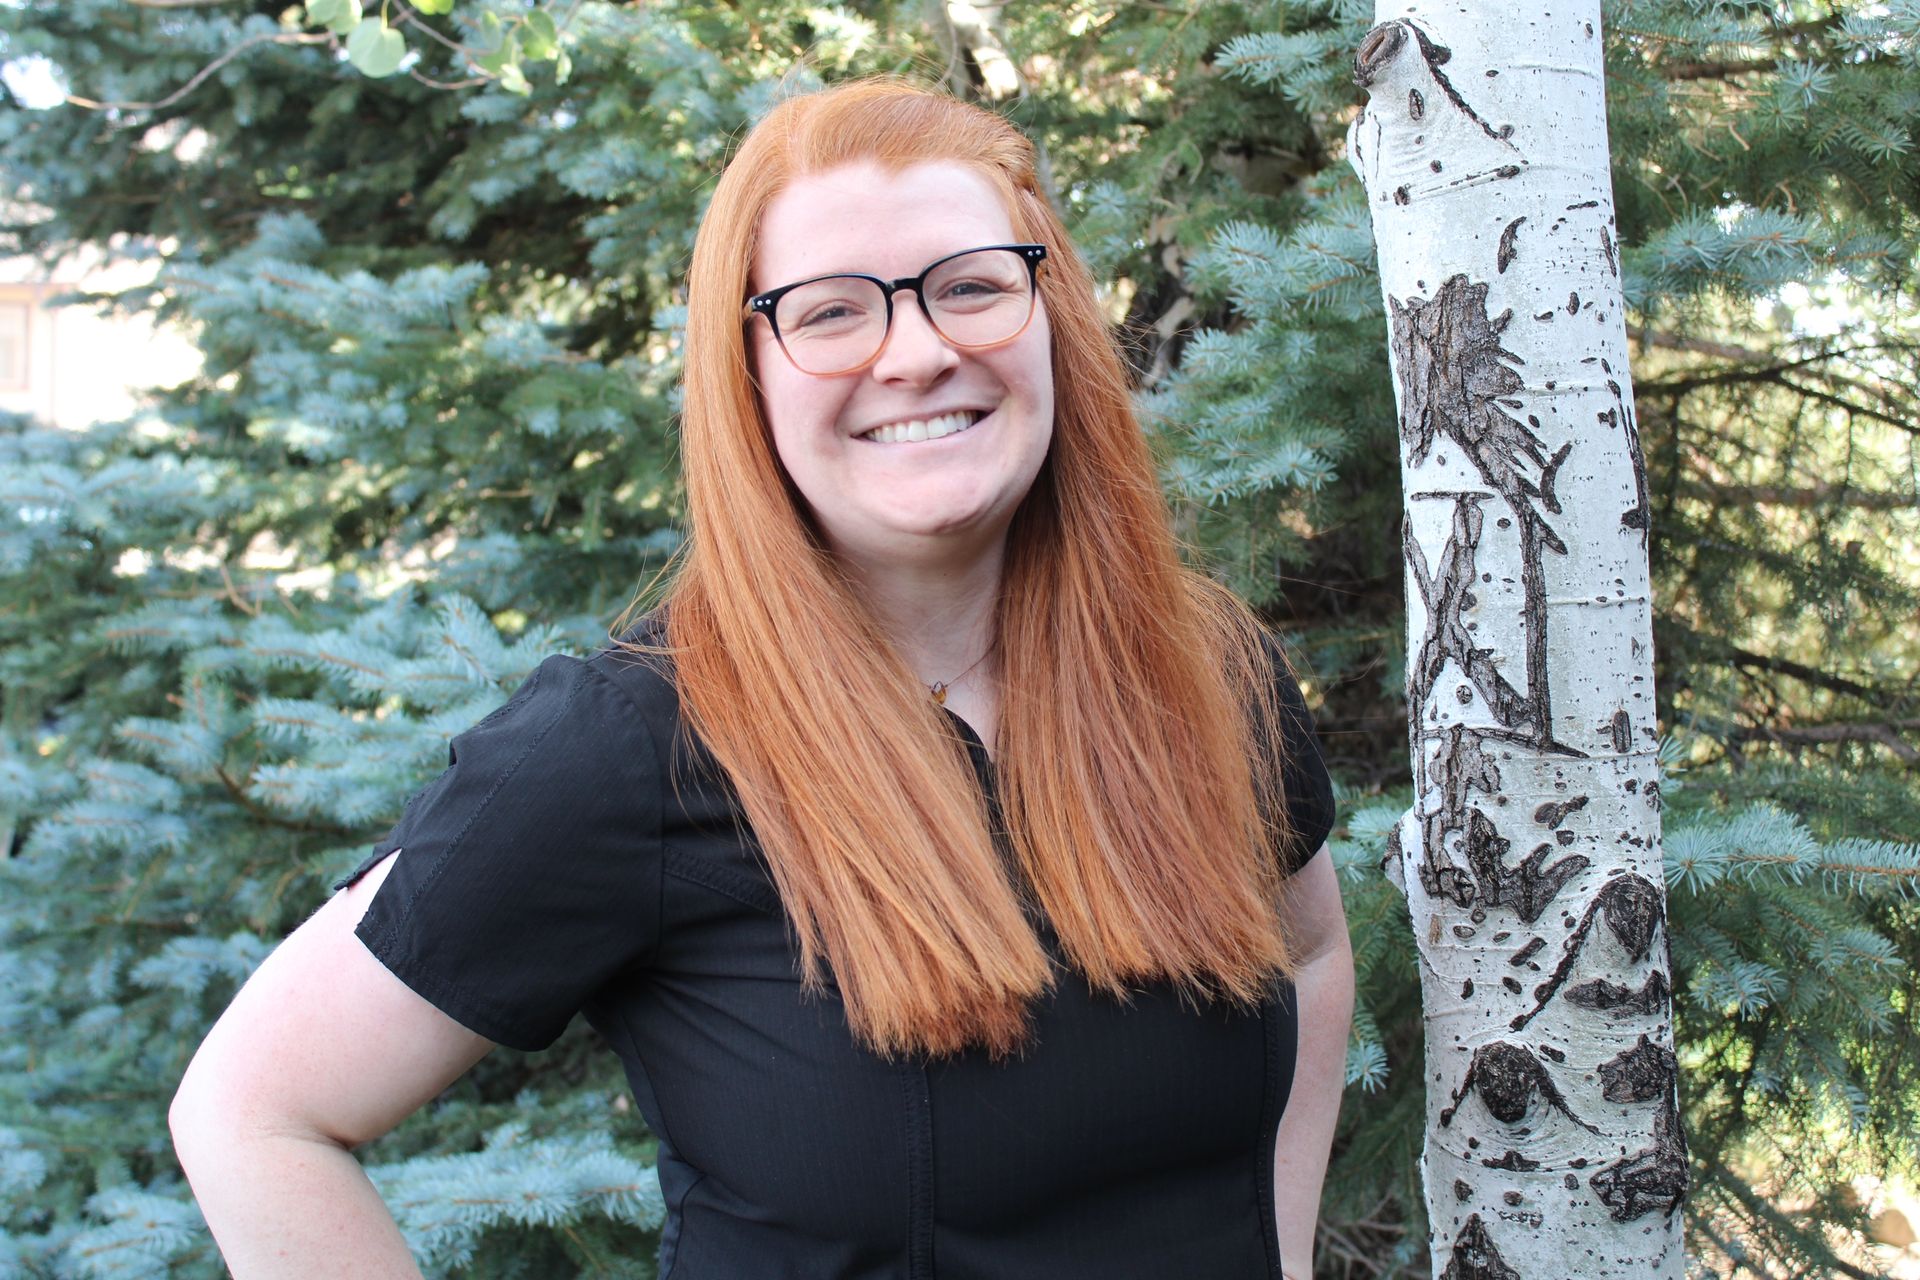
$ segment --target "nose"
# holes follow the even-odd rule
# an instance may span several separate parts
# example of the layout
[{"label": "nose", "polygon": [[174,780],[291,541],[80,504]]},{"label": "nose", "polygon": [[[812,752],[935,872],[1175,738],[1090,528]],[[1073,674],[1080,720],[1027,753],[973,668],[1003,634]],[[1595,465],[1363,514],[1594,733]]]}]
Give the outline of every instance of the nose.
[{"label": "nose", "polygon": [[882,350],[869,371],[877,380],[930,385],[958,365],[961,356],[935,330],[915,296],[902,291],[894,296],[892,322]]}]

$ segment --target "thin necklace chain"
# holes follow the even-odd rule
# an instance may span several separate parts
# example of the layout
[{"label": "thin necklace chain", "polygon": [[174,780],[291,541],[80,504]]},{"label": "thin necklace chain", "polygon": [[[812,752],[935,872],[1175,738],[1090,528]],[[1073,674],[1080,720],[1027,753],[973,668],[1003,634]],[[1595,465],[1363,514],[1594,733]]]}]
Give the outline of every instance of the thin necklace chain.
[{"label": "thin necklace chain", "polygon": [[974,663],[960,673],[947,680],[932,683],[927,686],[930,694],[937,705],[944,706],[948,690],[981,665],[994,650],[996,644],[990,643],[980,656]]}]

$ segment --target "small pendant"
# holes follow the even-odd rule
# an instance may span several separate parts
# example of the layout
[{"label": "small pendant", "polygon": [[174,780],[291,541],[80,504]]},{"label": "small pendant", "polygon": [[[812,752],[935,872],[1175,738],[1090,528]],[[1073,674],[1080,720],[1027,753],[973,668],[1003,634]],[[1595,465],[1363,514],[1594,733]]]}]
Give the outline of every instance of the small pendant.
[{"label": "small pendant", "polygon": [[939,682],[929,686],[929,691],[937,706],[944,706],[948,687],[947,683]]}]

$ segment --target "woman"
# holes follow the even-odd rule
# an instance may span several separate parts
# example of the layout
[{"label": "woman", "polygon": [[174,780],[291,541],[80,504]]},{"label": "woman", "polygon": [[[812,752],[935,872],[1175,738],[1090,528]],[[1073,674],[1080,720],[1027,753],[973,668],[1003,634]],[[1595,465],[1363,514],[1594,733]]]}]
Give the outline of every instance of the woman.
[{"label": "woman", "polygon": [[1298,690],[1272,645],[1230,594],[1180,567],[1149,457],[1087,276],[1035,182],[1030,144],[993,114],[894,82],[866,82],[786,101],[751,133],[719,184],[696,243],[689,288],[684,443],[691,549],[661,608],[600,655],[549,659],[504,708],[452,742],[453,762],[340,892],[266,960],[207,1038],[174,1103],[175,1144],[235,1275],[414,1275],[403,1241],[347,1150],[388,1130],[498,1044],[542,1048],[581,1010],[620,1054],[652,1132],[668,1211],[659,1270],[677,1280],[1190,1276],[1306,1278],[1319,1191],[1338,1105],[1353,978],[1336,880],[1320,845],[1332,822],[1331,795]]}]

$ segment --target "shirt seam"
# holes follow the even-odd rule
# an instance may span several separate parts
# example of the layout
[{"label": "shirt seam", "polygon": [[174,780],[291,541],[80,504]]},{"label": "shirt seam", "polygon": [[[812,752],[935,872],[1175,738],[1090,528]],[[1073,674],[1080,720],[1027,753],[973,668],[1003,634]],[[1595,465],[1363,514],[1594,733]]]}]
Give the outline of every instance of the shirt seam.
[{"label": "shirt seam", "polygon": [[635,714],[640,731],[649,751],[649,772],[654,780],[654,794],[652,807],[653,827],[650,838],[655,854],[655,874],[654,917],[646,946],[635,960],[636,964],[651,966],[658,957],[665,927],[665,803],[664,776],[670,753],[663,752],[652,717],[623,679],[617,679],[590,660],[580,663],[587,673],[615,690]]},{"label": "shirt seam", "polygon": [[412,915],[417,902],[443,875],[452,857],[499,792],[510,781],[567,714],[578,695],[581,685],[576,680],[569,688],[561,705],[539,732],[531,737],[519,754],[492,784],[457,832],[436,857],[432,866],[407,895],[396,924],[403,922]]},{"label": "shirt seam", "polygon": [[934,1206],[932,1132],[930,1085],[925,1067],[910,1062],[900,1064],[896,1070],[902,1086],[907,1134],[908,1177],[907,1216],[907,1280],[934,1280]]},{"label": "shirt seam", "polygon": [[1257,1218],[1261,1225],[1262,1242],[1270,1280],[1284,1280],[1278,1237],[1275,1189],[1275,1147],[1280,1116],[1279,1077],[1280,1032],[1277,1000],[1269,999],[1260,1006],[1263,1038],[1264,1080],[1261,1120],[1261,1140],[1256,1143],[1254,1171]]},{"label": "shirt seam", "polygon": [[674,878],[693,883],[767,914],[778,915],[780,910],[778,898],[762,885],[729,868],[718,866],[678,849],[666,848],[663,852],[664,872]]}]

